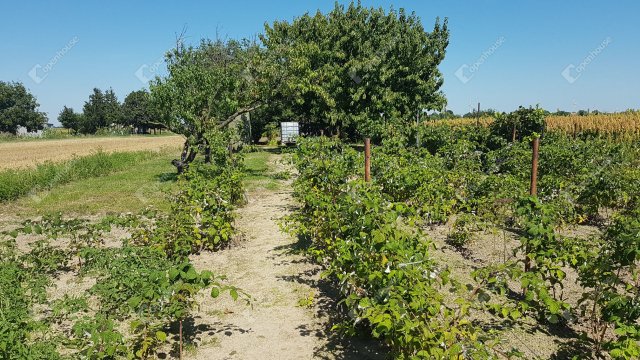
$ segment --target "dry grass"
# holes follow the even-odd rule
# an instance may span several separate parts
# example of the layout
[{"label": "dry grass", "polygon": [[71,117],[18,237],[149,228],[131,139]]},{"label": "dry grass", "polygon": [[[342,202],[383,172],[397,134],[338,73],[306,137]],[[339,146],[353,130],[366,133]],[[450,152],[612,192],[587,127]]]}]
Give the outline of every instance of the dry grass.
[{"label": "dry grass", "polygon": [[48,161],[58,162],[67,160],[77,156],[89,155],[101,150],[105,152],[123,152],[147,150],[159,150],[163,148],[179,148],[183,143],[183,138],[179,136],[159,136],[155,137],[145,136],[132,136],[128,137],[89,138],[54,140],[47,140],[23,142],[14,142],[0,143],[0,170],[33,167],[40,163]]}]

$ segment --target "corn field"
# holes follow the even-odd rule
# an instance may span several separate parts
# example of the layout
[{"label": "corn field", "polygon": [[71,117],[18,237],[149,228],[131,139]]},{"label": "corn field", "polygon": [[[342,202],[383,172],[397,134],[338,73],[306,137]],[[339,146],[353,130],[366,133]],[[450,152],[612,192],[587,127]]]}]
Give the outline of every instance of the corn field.
[{"label": "corn field", "polygon": [[[576,134],[587,133],[604,135],[625,136],[640,136],[640,112],[625,112],[627,113],[605,114],[595,114],[583,116],[577,115],[561,116],[553,115],[547,116],[545,120],[547,130],[561,132],[567,134]],[[462,126],[478,124],[482,126],[488,126],[495,120],[491,117],[483,117],[479,119],[471,118],[462,118],[442,120],[452,126]],[[442,123],[437,121],[426,123],[432,125]]]}]

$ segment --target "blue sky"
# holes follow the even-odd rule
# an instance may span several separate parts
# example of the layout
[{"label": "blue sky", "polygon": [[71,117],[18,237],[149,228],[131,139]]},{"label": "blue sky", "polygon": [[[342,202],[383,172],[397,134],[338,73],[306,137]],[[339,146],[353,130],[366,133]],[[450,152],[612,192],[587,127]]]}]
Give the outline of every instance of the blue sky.
[{"label": "blue sky", "polygon": [[[637,68],[640,55],[640,26],[637,18],[640,11],[640,2],[631,0],[611,1],[425,1],[367,1],[363,5],[402,8],[416,12],[426,29],[432,28],[435,17],[448,17],[451,35],[446,57],[441,66],[445,81],[443,89],[448,100],[448,108],[458,113],[467,112],[480,101],[482,107],[510,111],[521,105],[540,105],[548,110],[562,109],[572,111],[586,108],[614,111],[640,107],[640,73]],[[112,87],[121,101],[131,91],[146,87],[144,80],[162,72],[162,55],[173,45],[176,35],[186,25],[188,41],[197,42],[203,37],[213,38],[217,35],[235,38],[252,37],[261,32],[265,22],[291,19],[308,11],[329,11],[333,6],[333,1],[102,1],[3,1],[0,5],[0,81],[21,81],[35,96],[53,123],[64,104],[79,111],[94,87],[105,89]]]}]

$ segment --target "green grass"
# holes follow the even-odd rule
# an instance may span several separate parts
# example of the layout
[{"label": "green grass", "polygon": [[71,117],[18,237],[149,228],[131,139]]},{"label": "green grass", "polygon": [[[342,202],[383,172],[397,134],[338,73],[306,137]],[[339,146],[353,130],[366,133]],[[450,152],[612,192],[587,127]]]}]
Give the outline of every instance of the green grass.
[{"label": "green grass", "polygon": [[97,177],[106,175],[143,161],[155,157],[159,153],[148,151],[135,152],[109,153],[99,152],[88,156],[78,157],[68,161],[59,163],[48,162],[31,169],[11,169],[0,172],[0,202],[4,201],[13,200],[40,190],[47,190],[66,183],[83,179]]},{"label": "green grass", "polygon": [[253,152],[245,155],[245,165],[246,175],[244,180],[245,182],[244,186],[248,190],[255,190],[259,188],[270,190],[277,190],[280,188],[281,184],[279,180],[275,175],[269,165],[269,162],[273,160],[274,155],[268,152]]},{"label": "green grass", "polygon": [[119,171],[112,170],[110,174],[73,181],[66,184],[57,186],[45,191],[39,191],[15,201],[7,202],[0,206],[0,213],[4,213],[27,217],[57,212],[61,212],[66,215],[88,215],[112,213],[137,212],[149,206],[153,206],[161,210],[168,210],[170,204],[163,191],[173,188],[175,181],[175,169],[170,162],[176,154],[159,153],[149,153],[149,155],[139,158],[132,162],[119,163]]},{"label": "green grass", "polygon": [[[51,213],[61,212],[68,216],[86,216],[113,213],[137,212],[149,206],[165,211],[169,209],[170,203],[164,192],[175,188],[175,169],[170,162],[177,154],[155,153],[150,156],[126,163],[104,175],[69,181],[65,184],[59,184],[48,189],[33,192],[28,195],[12,201],[6,201],[0,205],[0,214],[9,214],[21,217],[31,217]],[[282,185],[281,174],[276,172],[270,167],[270,163],[276,160],[276,155],[266,152],[254,152],[245,155],[246,176],[244,180],[245,187],[249,190],[278,190]]]}]

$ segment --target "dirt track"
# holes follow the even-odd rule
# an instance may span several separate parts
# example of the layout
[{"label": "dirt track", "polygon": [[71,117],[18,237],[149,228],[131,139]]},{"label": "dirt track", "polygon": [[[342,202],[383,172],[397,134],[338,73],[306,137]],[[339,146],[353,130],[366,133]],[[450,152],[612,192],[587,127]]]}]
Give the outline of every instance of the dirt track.
[{"label": "dirt track", "polygon": [[40,163],[47,161],[60,162],[76,156],[88,155],[100,150],[107,152],[119,152],[149,150],[159,150],[163,148],[179,148],[185,140],[180,136],[131,136],[125,137],[83,138],[54,140],[21,141],[0,143],[0,170],[12,168],[22,168],[33,167]]},{"label": "dirt track", "polygon": [[[335,320],[336,306],[329,289],[320,278],[320,268],[308,262],[298,250],[298,240],[281,232],[276,221],[283,216],[289,214],[293,205],[289,181],[280,181],[280,190],[270,190],[259,188],[248,193],[248,204],[238,210],[237,226],[244,234],[244,239],[229,249],[213,253],[207,253],[192,257],[195,267],[227,275],[229,283],[241,288],[253,297],[253,306],[248,306],[242,301],[234,302],[224,295],[214,300],[207,296],[203,297],[199,311],[190,327],[191,337],[198,345],[196,354],[187,354],[187,359],[263,359],[383,359],[376,348],[376,342],[351,338],[343,338],[330,329]],[[276,160],[281,157],[273,154],[270,168],[277,167]]]}]

